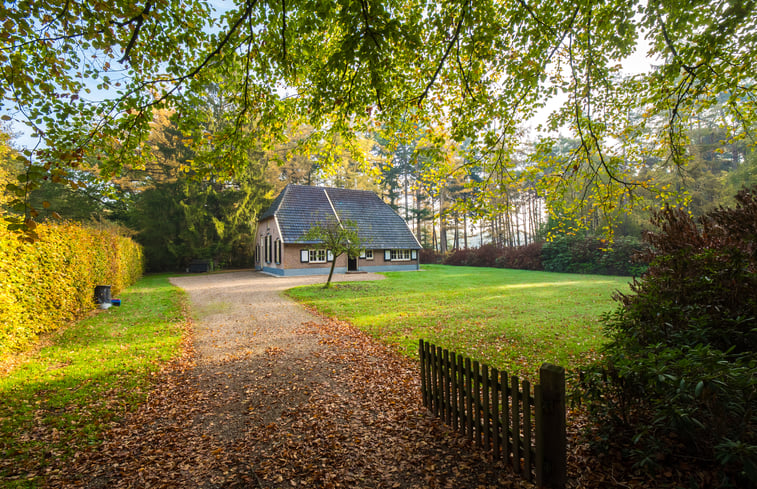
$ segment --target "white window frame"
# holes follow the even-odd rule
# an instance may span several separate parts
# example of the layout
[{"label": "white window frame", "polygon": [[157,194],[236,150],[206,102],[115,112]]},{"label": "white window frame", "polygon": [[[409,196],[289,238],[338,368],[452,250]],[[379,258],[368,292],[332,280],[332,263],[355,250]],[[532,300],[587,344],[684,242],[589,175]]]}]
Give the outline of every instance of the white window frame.
[{"label": "white window frame", "polygon": [[274,243],[274,262],[278,265],[282,264],[281,263],[282,241],[278,238],[277,238]]},{"label": "white window frame", "polygon": [[265,238],[265,262],[269,265],[272,261],[272,236],[268,233]]},{"label": "white window frame", "polygon": [[308,263],[326,263],[328,255],[326,249],[308,249]]},{"label": "white window frame", "polygon": [[367,260],[374,260],[374,252],[371,248],[371,250],[365,250],[364,252],[364,256],[363,258]]},{"label": "white window frame", "polygon": [[391,261],[411,261],[411,250],[405,249],[392,249],[390,253],[390,257]]}]

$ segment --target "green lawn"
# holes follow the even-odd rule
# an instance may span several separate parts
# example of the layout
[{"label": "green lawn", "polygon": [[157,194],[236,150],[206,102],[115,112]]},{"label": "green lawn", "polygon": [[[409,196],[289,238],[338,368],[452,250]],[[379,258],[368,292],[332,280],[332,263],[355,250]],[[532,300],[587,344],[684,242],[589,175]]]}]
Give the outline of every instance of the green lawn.
[{"label": "green lawn", "polygon": [[421,272],[401,272],[385,273],[387,279],[382,281],[340,283],[330,289],[314,286],[291,289],[287,294],[330,316],[346,320],[377,338],[396,346],[410,356],[415,356],[419,339],[423,339],[522,377],[534,379],[542,362],[551,362],[570,368],[594,357],[595,351],[604,341],[599,317],[616,306],[610,295],[616,290],[627,291],[630,278],[589,275],[563,274],[503,269],[424,265]]},{"label": "green lawn", "polygon": [[50,335],[44,343],[49,343],[8,374],[0,377],[0,487],[37,487],[50,459],[65,459],[84,446],[97,443],[103,431],[120,418],[143,402],[147,394],[150,376],[166,362],[180,353],[184,322],[184,292],[170,285],[166,276],[145,277],[118,297],[122,299],[122,307],[113,307]]}]

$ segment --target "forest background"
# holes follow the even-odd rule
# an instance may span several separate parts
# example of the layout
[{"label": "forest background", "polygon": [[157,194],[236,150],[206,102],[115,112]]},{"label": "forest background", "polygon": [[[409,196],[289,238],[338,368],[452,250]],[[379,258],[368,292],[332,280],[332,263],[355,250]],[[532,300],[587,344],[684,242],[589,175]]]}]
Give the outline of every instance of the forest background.
[{"label": "forest background", "polygon": [[[154,158],[140,167],[126,163],[122,174],[105,182],[96,167],[70,169],[57,178],[44,179],[28,196],[29,205],[38,210],[37,221],[66,219],[85,223],[108,221],[116,224],[143,245],[149,270],[184,270],[193,259],[210,259],[220,268],[252,266],[256,217],[287,184],[330,186],[375,191],[402,216],[427,250],[426,261],[538,269],[557,271],[602,271],[599,261],[617,251],[625,262],[604,273],[633,274],[630,255],[641,247],[641,232],[649,229],[650,210],[659,209],[659,202],[649,192],[615,219],[609,220],[601,207],[580,202],[584,197],[578,190],[562,196],[563,204],[579,212],[549,213],[545,192],[529,174],[535,170],[525,151],[514,156],[518,159],[518,177],[507,186],[491,183],[487,187],[497,187],[492,207],[483,209],[470,206],[487,186],[471,188],[470,183],[482,184],[486,177],[480,168],[462,166],[463,151],[451,142],[446,157],[465,169],[440,179],[428,176],[434,162],[424,156],[421,130],[413,143],[394,147],[378,132],[358,138],[358,155],[345,149],[336,159],[317,151],[309,156],[291,154],[291,149],[312,132],[306,128],[292,131],[293,139],[269,150],[251,153],[244,172],[231,178],[207,172],[200,178],[191,168],[195,153],[184,141],[169,112],[157,113],[149,140]],[[720,205],[730,205],[739,188],[757,184],[757,156],[746,142],[726,142],[723,131],[714,120],[702,120],[688,129],[690,162],[674,171],[664,165],[649,163],[643,176],[665,185],[686,199],[688,212],[698,217]],[[0,161],[0,178],[10,184],[25,172],[10,134],[4,133]],[[563,137],[553,157],[567,163],[581,142]],[[519,266],[517,260],[502,261],[502,249],[519,248],[531,260]],[[484,246],[483,252],[474,257],[467,250]],[[6,191],[4,202],[11,200]],[[540,244],[547,242],[544,253]]]}]

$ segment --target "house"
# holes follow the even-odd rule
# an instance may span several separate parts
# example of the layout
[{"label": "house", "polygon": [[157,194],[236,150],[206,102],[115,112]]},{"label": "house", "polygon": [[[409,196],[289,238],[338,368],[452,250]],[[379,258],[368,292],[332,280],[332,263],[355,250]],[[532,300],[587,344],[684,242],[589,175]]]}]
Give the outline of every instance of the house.
[{"label": "house", "polygon": [[280,276],[328,274],[333,257],[316,242],[305,242],[302,238],[311,227],[317,224],[325,224],[336,219],[340,222],[350,220],[357,224],[359,238],[364,248],[359,257],[352,259],[344,254],[339,256],[335,265],[335,273],[354,271],[372,272],[418,270],[420,244],[403,219],[395,211],[372,192],[368,191],[315,187],[289,184],[278,196],[271,205],[261,216],[258,223],[255,265],[257,270]]}]

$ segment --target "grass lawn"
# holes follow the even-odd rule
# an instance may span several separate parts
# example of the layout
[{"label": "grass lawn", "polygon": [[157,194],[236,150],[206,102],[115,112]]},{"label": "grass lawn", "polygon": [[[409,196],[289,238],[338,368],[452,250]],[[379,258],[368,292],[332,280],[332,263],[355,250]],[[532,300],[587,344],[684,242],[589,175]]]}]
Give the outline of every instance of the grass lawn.
[{"label": "grass lawn", "polygon": [[417,358],[418,339],[422,339],[522,377],[535,380],[541,363],[549,361],[570,369],[594,357],[596,349],[605,341],[599,319],[602,313],[614,309],[615,303],[610,297],[615,290],[627,291],[630,278],[592,275],[563,274],[504,269],[424,265],[421,272],[394,272],[385,274],[388,279],[379,281],[338,283],[328,290],[318,286],[298,287],[287,292],[290,296],[315,308],[326,315],[346,320],[377,338],[396,346],[406,354]]},{"label": "grass lawn", "polygon": [[179,354],[185,318],[185,294],[170,284],[166,275],[146,277],[120,295],[122,306],[103,311],[47,336],[42,342],[47,345],[28,355],[22,355],[23,361],[7,374],[0,374],[0,487],[35,487],[41,483],[49,459],[64,460],[83,447],[98,443],[102,432],[145,400],[149,388],[150,376],[166,362]]}]

